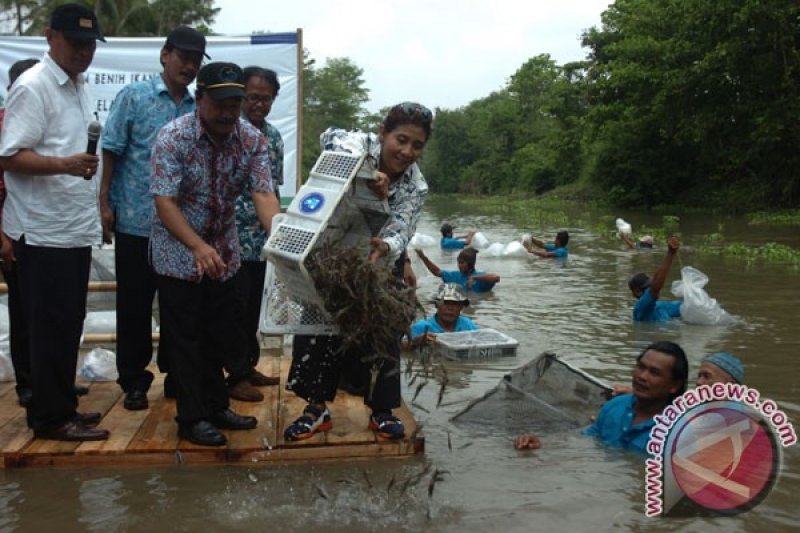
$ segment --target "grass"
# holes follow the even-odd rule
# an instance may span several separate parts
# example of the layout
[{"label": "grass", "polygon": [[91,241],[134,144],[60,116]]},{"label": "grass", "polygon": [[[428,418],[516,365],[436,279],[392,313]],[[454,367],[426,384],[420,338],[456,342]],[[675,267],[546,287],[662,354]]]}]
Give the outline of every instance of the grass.
[{"label": "grass", "polygon": [[777,211],[773,212],[761,211],[747,214],[748,223],[752,225],[800,226],[800,210],[791,210],[789,211]]}]

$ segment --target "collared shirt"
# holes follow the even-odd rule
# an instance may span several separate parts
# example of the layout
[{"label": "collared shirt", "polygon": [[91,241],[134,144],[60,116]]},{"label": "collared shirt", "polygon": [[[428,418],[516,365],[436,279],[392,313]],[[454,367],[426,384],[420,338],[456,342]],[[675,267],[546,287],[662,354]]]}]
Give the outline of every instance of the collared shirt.
[{"label": "collared shirt", "polygon": [[[229,137],[217,149],[203,127],[196,111],[172,121],[161,130],[153,147],[151,193],[157,196],[175,197],[180,210],[188,223],[201,239],[215,249],[227,267],[220,281],[228,280],[238,271],[240,264],[240,250],[234,215],[234,202],[245,186],[256,192],[272,192],[266,139],[255,127],[240,119]],[[155,213],[153,219],[150,246],[151,261],[157,274],[198,282],[202,279],[197,270],[192,252],[168,231]]]},{"label": "collared shirt", "polygon": [[556,258],[566,258],[568,255],[568,251],[566,247],[556,247],[556,245],[552,243],[547,243],[545,246],[545,250],[548,252],[554,252]]},{"label": "collared shirt", "polygon": [[465,248],[466,244],[464,240],[450,237],[442,237],[440,241],[440,247],[443,249],[461,249]]},{"label": "collared shirt", "polygon": [[[389,261],[394,262],[406,248],[416,229],[428,191],[428,185],[417,164],[413,163],[406,170],[401,177],[391,182],[389,188],[388,203],[393,217],[383,229],[379,236],[390,246]],[[340,129],[330,128],[321,135],[320,142],[323,150],[341,151],[356,154],[360,154],[367,151],[380,162],[381,145],[377,135],[356,130],[347,131]]]},{"label": "collared shirt", "polygon": [[158,75],[152,79],[127,85],[115,96],[102,136],[104,150],[108,150],[117,156],[114,165],[109,200],[111,207],[115,214],[115,231],[145,238],[150,235],[154,204],[150,189],[150,158],[153,144],[160,129],[170,121],[194,110],[196,102],[188,90],[180,103],[176,103],[162,77]]},{"label": "collared shirt", "polygon": [[663,301],[653,298],[649,286],[637,300],[633,309],[633,321],[660,322],[667,322],[674,318],[680,318],[681,314],[681,310],[682,300]]},{"label": "collared shirt", "polygon": [[[249,191],[245,191],[237,198],[235,207],[236,217],[236,222],[243,261],[264,261],[261,254],[268,237],[267,233],[263,228],[257,216],[256,209]],[[284,147],[282,138],[277,128],[265,121],[261,131],[267,139],[270,168],[274,192],[278,190],[278,186],[283,184],[283,169]]]},{"label": "collared shirt", "polygon": [[634,408],[636,397],[630,393],[614,397],[603,405],[594,424],[583,430],[581,434],[597,437],[610,446],[621,447],[645,453],[650,436],[651,429],[655,424],[654,420],[650,419],[635,425],[633,423],[635,415]]},{"label": "collared shirt", "polygon": [[473,280],[472,283],[471,289],[468,289],[467,285],[471,276],[481,276],[487,273],[480,271],[475,271],[468,275],[463,274],[460,270],[440,270],[440,277],[444,283],[455,283],[460,285],[464,291],[470,290],[475,293],[488,292],[494,287],[495,283],[481,280]]},{"label": "collared shirt", "polygon": [[[436,314],[426,319],[419,320],[411,326],[410,333],[412,339],[420,336],[426,333],[444,333],[445,331],[436,319]],[[457,320],[453,332],[478,330],[478,328],[472,320],[467,317],[460,315]]]},{"label": "collared shirt", "polygon": [[[93,120],[91,104],[83,75],[75,81],[46,53],[42,61],[24,72],[14,84],[8,96],[4,125],[0,139],[0,157],[10,157],[24,149],[30,149],[42,156],[63,157],[86,151],[88,125]],[[98,191],[97,174],[90,180],[66,174],[46,175],[29,175],[10,171],[5,173],[7,196],[3,212],[3,229],[13,240],[19,240],[24,234],[27,245],[72,248],[89,246],[100,243],[101,231],[97,197]]]}]

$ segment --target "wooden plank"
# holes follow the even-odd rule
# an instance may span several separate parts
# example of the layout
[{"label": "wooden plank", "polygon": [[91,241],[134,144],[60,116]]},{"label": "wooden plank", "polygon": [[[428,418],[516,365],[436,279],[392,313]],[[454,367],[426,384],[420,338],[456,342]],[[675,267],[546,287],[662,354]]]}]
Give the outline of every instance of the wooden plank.
[{"label": "wooden plank", "polygon": [[150,403],[147,417],[128,446],[126,453],[138,453],[143,452],[154,453],[175,452],[178,446],[177,424],[174,419],[176,415],[176,404],[174,399],[164,398],[162,389],[154,401]]},{"label": "wooden plank", "polygon": [[291,363],[291,357],[280,357],[281,378],[280,393],[278,405],[277,430],[276,440],[279,447],[291,447],[318,446],[326,443],[326,435],[322,431],[305,440],[297,441],[286,441],[283,435],[286,428],[290,424],[301,415],[303,410],[307,404],[305,400],[299,397],[291,391],[286,390],[286,384]]},{"label": "wooden plank", "polygon": [[7,458],[11,458],[15,456],[33,440],[33,433],[28,427],[24,410],[20,410],[19,414],[10,420],[0,428],[0,442],[2,446],[0,450],[4,458],[4,463],[8,464]]},{"label": "wooden plank", "polygon": [[368,428],[369,418],[371,411],[364,403],[364,397],[350,395],[340,390],[337,394],[334,402],[328,405],[332,415],[333,428],[327,435],[327,443],[333,445],[363,443],[376,443],[375,433]]},{"label": "wooden plank", "polygon": [[[277,445],[277,409],[280,385],[258,388],[264,395],[264,402],[243,402],[231,399],[231,407],[237,414],[255,416],[258,420],[258,427],[253,430],[245,431],[227,431],[229,453],[241,453],[253,450],[260,450]],[[268,376],[278,376],[280,371],[280,359],[273,357],[261,357],[256,369]]]},{"label": "wooden plank", "polygon": [[[6,395],[10,395],[13,390],[15,395],[16,381],[6,381],[4,382],[0,382],[0,399],[5,399]],[[13,399],[16,400],[16,394]]]},{"label": "wooden plank", "polygon": [[[109,430],[111,434],[108,440],[102,441],[88,441],[81,444],[76,450],[76,454],[124,454],[150,413],[150,409],[135,411],[131,411],[124,408],[124,393],[102,420],[102,427]],[[148,393],[148,402],[152,405],[159,397],[163,396],[163,386],[164,374],[154,372],[155,376]]]},{"label": "wooden plank", "polygon": [[[90,393],[79,399],[78,410],[82,412],[99,412],[103,414],[107,413],[121,396],[122,392],[117,384],[113,382],[94,382],[90,388]],[[21,451],[25,454],[66,454],[73,453],[82,443],[78,441],[76,442],[39,439],[35,439]],[[103,428],[102,419],[98,427]]]}]

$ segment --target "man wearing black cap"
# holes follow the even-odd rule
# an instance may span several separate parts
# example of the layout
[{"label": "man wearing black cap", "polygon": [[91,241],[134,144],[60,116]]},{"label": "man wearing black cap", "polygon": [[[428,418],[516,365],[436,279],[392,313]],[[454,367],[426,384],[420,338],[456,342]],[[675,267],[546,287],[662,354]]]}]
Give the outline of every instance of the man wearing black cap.
[{"label": "man wearing black cap", "polygon": [[234,216],[234,204],[243,189],[250,190],[260,223],[269,232],[272,217],[280,210],[272,187],[266,138],[255,128],[240,118],[241,102],[245,94],[242,69],[231,63],[209,63],[197,75],[197,111],[168,123],[159,133],[153,148],[150,192],[155,196],[156,216],[153,221],[150,242],[152,264],[156,273],[164,340],[169,348],[170,372],[176,385],[179,435],[193,443],[203,445],[224,445],[227,439],[219,429],[253,429],[257,424],[256,418],[238,415],[229,408],[228,392],[223,373],[223,362],[236,350],[241,353],[235,332],[239,329],[233,320],[236,308],[235,278],[240,266],[240,248]]},{"label": "man wearing black cap", "polygon": [[[167,123],[195,109],[195,100],[186,89],[194,80],[205,55],[206,39],[202,34],[187,26],[180,26],[171,31],[160,54],[162,73],[152,79],[127,85],[117,94],[111,108],[103,135],[103,178],[100,194],[100,204],[105,242],[111,242],[112,225],[115,239],[117,337],[117,358],[118,382],[125,393],[124,407],[132,411],[148,408],[147,392],[153,379],[153,374],[146,369],[152,358],[152,305],[156,290],[155,275],[149,264],[148,245],[153,213],[153,199],[149,191],[150,179],[150,158],[153,144],[160,129]],[[169,371],[163,343],[159,346],[158,363],[162,372]],[[170,395],[171,380],[168,375],[165,388]]]},{"label": "man wearing black cap", "polygon": [[462,236],[454,237],[454,227],[449,223],[446,222],[441,225],[440,231],[442,235],[440,242],[440,247],[443,249],[462,249],[467,246],[471,245],[475,232],[471,231]]},{"label": "man wearing black cap", "polygon": [[92,120],[90,101],[82,74],[91,64],[98,40],[104,41],[94,12],[79,4],[65,4],[54,9],[45,33],[49,47],[41,62],[22,74],[10,91],[0,146],[0,163],[6,171],[7,200],[3,210],[3,230],[12,240],[17,263],[20,291],[29,328],[32,398],[27,409],[27,420],[36,437],[63,440],[100,440],[108,437],[108,431],[93,427],[100,419],[100,413],[78,413],[74,380],[84,316],[91,259],[91,246],[100,242],[100,228],[95,175],[99,157],[86,153],[87,128]]},{"label": "man wearing black cap", "polygon": [[660,293],[672,264],[674,257],[679,249],[680,244],[677,238],[673,236],[668,241],[668,251],[662,263],[651,279],[646,273],[639,273],[630,278],[629,287],[633,295],[637,299],[633,311],[633,321],[665,322],[681,316],[682,300],[669,301],[659,300]]}]

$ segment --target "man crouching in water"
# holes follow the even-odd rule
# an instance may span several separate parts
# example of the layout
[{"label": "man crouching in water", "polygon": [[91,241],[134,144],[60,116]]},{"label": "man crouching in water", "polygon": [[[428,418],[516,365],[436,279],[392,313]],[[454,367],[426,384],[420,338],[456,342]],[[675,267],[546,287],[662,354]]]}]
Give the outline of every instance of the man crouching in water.
[{"label": "man crouching in water", "polygon": [[[583,430],[581,434],[597,437],[608,445],[630,449],[645,453],[651,429],[655,423],[653,418],[660,413],[677,397],[686,392],[688,377],[688,362],[686,354],[680,346],[668,341],[660,341],[649,345],[638,355],[632,378],[633,394],[622,394],[611,399],[601,409],[594,424]],[[540,440],[534,435],[522,435],[513,442],[516,449],[534,449],[542,447]]]}]

